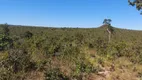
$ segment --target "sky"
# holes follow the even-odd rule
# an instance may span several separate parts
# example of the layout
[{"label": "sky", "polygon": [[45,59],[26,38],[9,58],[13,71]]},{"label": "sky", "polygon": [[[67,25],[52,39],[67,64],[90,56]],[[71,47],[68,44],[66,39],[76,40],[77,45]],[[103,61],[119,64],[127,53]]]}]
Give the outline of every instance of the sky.
[{"label": "sky", "polygon": [[128,29],[142,30],[142,15],[140,15],[140,12],[136,10],[136,8],[131,6],[128,4],[128,0],[0,0],[0,24],[5,23],[17,25],[27,25],[36,26],[55,27],[70,27],[89,28],[95,28],[101,26],[104,19],[107,18],[111,19],[112,21],[112,23],[111,23],[114,27]]}]

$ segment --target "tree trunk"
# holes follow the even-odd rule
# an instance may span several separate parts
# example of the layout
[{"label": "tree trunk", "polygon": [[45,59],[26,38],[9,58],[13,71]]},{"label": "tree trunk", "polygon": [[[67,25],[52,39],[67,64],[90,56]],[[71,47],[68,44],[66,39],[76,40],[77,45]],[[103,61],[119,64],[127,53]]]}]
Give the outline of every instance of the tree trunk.
[{"label": "tree trunk", "polygon": [[108,35],[108,42],[112,41],[111,40],[111,32],[107,27]]}]

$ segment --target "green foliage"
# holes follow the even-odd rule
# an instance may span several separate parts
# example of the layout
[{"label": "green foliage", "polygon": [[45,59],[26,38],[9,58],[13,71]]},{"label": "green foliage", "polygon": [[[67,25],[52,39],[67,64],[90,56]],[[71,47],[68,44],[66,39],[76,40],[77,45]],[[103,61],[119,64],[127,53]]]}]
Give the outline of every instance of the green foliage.
[{"label": "green foliage", "polygon": [[97,49],[97,52],[101,55],[106,55],[107,54],[107,50],[108,44],[106,41],[99,37],[96,41],[96,45],[95,45]]},{"label": "green foliage", "polygon": [[13,46],[12,45],[12,39],[11,39],[7,36],[3,34],[0,34],[0,51],[5,49],[6,48]]},{"label": "green foliage", "polygon": [[112,20],[110,19],[104,19],[103,24],[106,25],[111,25]]},{"label": "green foliage", "polygon": [[9,28],[8,24],[2,24],[4,25],[0,25],[1,29],[2,29],[0,35],[0,51],[6,49],[4,48],[8,48],[11,47],[12,43],[12,39],[10,39],[9,34],[9,30],[8,26]]},{"label": "green foliage", "polygon": [[82,62],[81,62],[77,64],[76,67],[76,72],[77,74],[86,73],[96,73],[101,70],[100,69],[98,66],[94,67],[93,65]]},{"label": "green foliage", "polygon": [[120,43],[116,43],[114,46],[114,47],[116,50],[117,51],[116,54],[117,57],[120,57],[124,55],[123,51],[126,47],[126,43],[124,42],[118,42]]},{"label": "green foliage", "polygon": [[60,71],[57,67],[56,69],[52,69],[50,70],[45,72],[45,80],[68,80],[70,79],[61,72]]},{"label": "green foliage", "polygon": [[114,28],[110,25],[109,24],[108,28],[111,32],[113,35],[114,31]]},{"label": "green foliage", "polygon": [[[141,10],[142,8],[142,1],[140,0],[128,0],[129,4],[133,6],[137,6],[136,7],[137,10]],[[141,12],[141,14],[142,14],[142,13]]]},{"label": "green foliage", "polygon": [[17,50],[11,49],[13,50],[9,50],[8,53],[3,53],[4,56],[1,56],[0,65],[0,69],[1,71],[0,76],[2,77],[0,77],[2,80],[6,80],[4,79],[8,80],[10,79],[13,80],[18,80],[18,78],[22,78],[22,75],[24,75],[24,73],[29,71],[35,69],[35,65],[34,67],[35,64],[30,61],[30,57],[25,51],[21,50]]},{"label": "green foliage", "polygon": [[26,31],[24,34],[24,37],[27,38],[31,38],[33,35],[30,31]]},{"label": "green foliage", "polygon": [[9,25],[7,23],[5,24],[0,25],[2,26],[3,30],[2,32],[6,35],[8,36],[9,34],[10,29],[9,31]]},{"label": "green foliage", "polygon": [[[118,59],[123,57],[127,59],[132,62],[133,65],[137,64],[141,65],[142,63],[142,37],[142,33],[141,31],[137,31],[113,28],[114,31],[115,29],[115,34],[110,38],[112,38],[110,43],[108,43],[107,38],[108,32],[107,34],[106,28],[110,28],[108,27],[104,27],[88,29],[62,28],[64,29],[56,28],[48,28],[26,27],[18,27],[10,26],[12,27],[8,27],[9,31],[9,36],[2,33],[0,36],[0,45],[2,49],[2,51],[0,51],[0,79],[4,80],[19,80],[26,76],[23,74],[27,74],[33,71],[40,71],[45,73],[45,78],[48,80],[59,80],[64,79],[68,80],[74,78],[81,80],[83,74],[88,75],[92,73],[93,74],[97,74],[101,69],[100,65],[101,66],[112,65],[108,63],[110,62],[108,61],[113,62]],[[13,47],[8,47],[8,45],[12,45],[13,42]],[[87,58],[86,60],[86,56],[89,56]],[[90,49],[92,50],[94,51],[90,51]]]}]

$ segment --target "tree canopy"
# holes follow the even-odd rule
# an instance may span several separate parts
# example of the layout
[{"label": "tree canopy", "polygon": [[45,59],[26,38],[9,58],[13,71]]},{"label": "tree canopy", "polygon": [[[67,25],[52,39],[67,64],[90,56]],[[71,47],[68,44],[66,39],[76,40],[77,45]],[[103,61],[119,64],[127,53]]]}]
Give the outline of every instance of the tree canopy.
[{"label": "tree canopy", "polygon": [[111,25],[112,20],[110,19],[104,19],[103,24],[106,25]]}]

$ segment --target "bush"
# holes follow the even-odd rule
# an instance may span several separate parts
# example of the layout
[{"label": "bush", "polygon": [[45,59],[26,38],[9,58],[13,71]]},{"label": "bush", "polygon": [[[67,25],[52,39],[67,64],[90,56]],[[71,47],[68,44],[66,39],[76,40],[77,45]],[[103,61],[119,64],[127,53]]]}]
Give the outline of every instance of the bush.
[{"label": "bush", "polygon": [[116,56],[119,57],[124,56],[123,50],[126,48],[126,43],[124,42],[120,42],[116,44],[115,43],[115,48],[117,51]]},{"label": "bush", "polygon": [[10,31],[8,27],[10,26],[6,23],[7,24],[4,24],[2,25],[3,31],[4,34],[8,36],[9,35],[9,31]]},{"label": "bush", "polygon": [[0,51],[5,50],[3,49],[10,48],[11,47],[13,43],[12,39],[11,39],[7,36],[3,34],[0,34]]},{"label": "bush", "polygon": [[30,31],[26,31],[24,34],[24,37],[27,38],[31,38],[33,35]]},{"label": "bush", "polygon": [[76,72],[77,74],[86,73],[96,73],[101,70],[98,66],[94,66],[88,63],[82,62],[78,62],[80,63],[76,64]]},{"label": "bush", "polygon": [[[22,76],[23,74],[24,76],[24,73],[29,71],[35,69],[34,64],[35,63],[30,62],[30,57],[29,53],[28,55],[26,51],[22,50],[17,50],[11,49],[13,50],[9,50],[8,53],[1,53],[3,54],[7,54],[4,59],[3,57],[0,61],[0,69],[1,73],[0,74],[1,78],[3,78],[2,80],[6,78],[6,80],[14,80],[17,76],[17,78]],[[21,73],[19,76],[18,73]]]},{"label": "bush", "polygon": [[108,44],[105,40],[99,37],[96,41],[96,44],[95,44],[97,51],[99,54],[99,55],[103,56],[107,54]]},{"label": "bush", "polygon": [[57,67],[56,69],[51,69],[45,72],[45,79],[48,80],[68,80],[70,79],[61,72],[60,71]]}]

